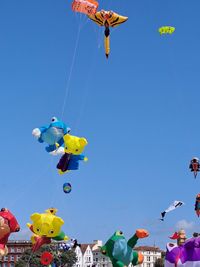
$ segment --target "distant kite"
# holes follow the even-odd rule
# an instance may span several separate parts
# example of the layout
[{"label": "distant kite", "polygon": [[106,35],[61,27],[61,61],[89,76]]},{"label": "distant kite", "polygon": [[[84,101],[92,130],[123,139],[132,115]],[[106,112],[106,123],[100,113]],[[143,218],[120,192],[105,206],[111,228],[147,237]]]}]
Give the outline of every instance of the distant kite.
[{"label": "distant kite", "polygon": [[181,201],[174,201],[166,210],[161,213],[162,218],[160,220],[164,221],[165,214],[185,204]]},{"label": "distant kite", "polygon": [[196,157],[194,157],[190,162],[189,169],[190,167],[191,172],[195,173],[194,174],[195,179],[197,175],[197,174],[200,170],[200,166],[199,159]]},{"label": "distant kite", "polygon": [[94,14],[93,15],[97,12],[98,6],[98,2],[93,0],[74,0],[72,4],[72,10],[78,12],[83,13],[87,15],[90,15]]},{"label": "distant kite", "polygon": [[163,26],[158,29],[160,30],[158,30],[161,35],[166,34],[170,34],[174,33],[175,29],[175,27],[169,26]]},{"label": "distant kite", "polygon": [[195,210],[198,217],[200,216],[200,195],[199,193],[196,197],[195,206]]}]

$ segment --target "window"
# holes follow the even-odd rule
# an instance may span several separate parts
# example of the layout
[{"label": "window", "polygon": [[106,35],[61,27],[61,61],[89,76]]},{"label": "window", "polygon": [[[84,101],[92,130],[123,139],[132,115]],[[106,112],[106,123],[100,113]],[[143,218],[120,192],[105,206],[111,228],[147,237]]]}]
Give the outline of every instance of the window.
[{"label": "window", "polygon": [[88,257],[88,262],[90,262],[91,258],[92,257]]},{"label": "window", "polygon": [[147,261],[150,261],[150,256],[147,256]]},{"label": "window", "polygon": [[15,267],[15,264],[14,263],[10,263],[10,267]]},{"label": "window", "polygon": [[11,262],[12,261],[14,261],[14,256],[12,254],[10,257]]},{"label": "window", "polygon": [[21,252],[21,248],[17,248],[17,252]]},{"label": "window", "polygon": [[98,258],[96,258],[96,262],[98,262]]},{"label": "window", "polygon": [[4,261],[8,261],[8,256],[5,256],[4,259]]},{"label": "window", "polygon": [[13,247],[10,248],[10,253],[14,253],[15,252],[15,248]]},{"label": "window", "polygon": [[103,258],[103,262],[105,262],[105,258]]},{"label": "window", "polygon": [[150,267],[150,263],[147,263],[147,267]]}]

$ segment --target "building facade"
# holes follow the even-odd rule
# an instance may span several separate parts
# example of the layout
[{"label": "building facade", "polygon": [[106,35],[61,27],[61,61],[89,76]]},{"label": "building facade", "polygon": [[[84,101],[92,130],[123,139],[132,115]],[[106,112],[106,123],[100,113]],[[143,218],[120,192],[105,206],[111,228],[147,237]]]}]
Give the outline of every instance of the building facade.
[{"label": "building facade", "polygon": [[[109,258],[104,255],[100,252],[100,246],[102,246],[102,241],[97,240],[92,244],[82,244],[81,247],[77,247],[75,251],[77,256],[78,262],[77,260],[76,267],[112,267],[112,264]],[[154,267],[154,265],[157,259],[162,257],[162,252],[158,247],[152,246],[140,246],[133,249],[135,250],[142,253],[144,256],[144,260],[142,264],[138,265],[138,267]],[[132,264],[130,264],[129,267],[132,267]]]},{"label": "building facade", "polygon": [[[74,267],[112,267],[112,264],[109,258],[104,255],[100,252],[100,248],[102,245],[102,241],[96,240],[91,244],[81,244],[81,247],[77,246],[75,252],[77,257],[77,261]],[[19,259],[26,249],[31,248],[32,245],[30,241],[23,241],[9,241],[7,245],[8,249],[8,255],[0,259],[0,267],[14,267],[18,259]],[[144,255],[144,260],[142,264],[138,265],[138,267],[154,267],[154,264],[157,259],[162,257],[162,251],[158,247],[148,246],[141,246],[139,247],[133,248]],[[130,263],[129,267],[132,267]]]},{"label": "building facade", "polygon": [[133,249],[135,250],[142,253],[144,256],[144,260],[142,264],[138,265],[138,267],[154,267],[156,260],[162,257],[162,249],[161,251],[158,247],[150,246],[140,246]]},{"label": "building facade", "polygon": [[18,241],[9,241],[8,244],[7,242],[8,252],[7,256],[1,258],[0,261],[0,267],[13,267],[15,266],[15,262],[17,262],[17,261],[21,256],[26,249],[31,248],[32,245],[30,241],[25,241],[22,240]]}]

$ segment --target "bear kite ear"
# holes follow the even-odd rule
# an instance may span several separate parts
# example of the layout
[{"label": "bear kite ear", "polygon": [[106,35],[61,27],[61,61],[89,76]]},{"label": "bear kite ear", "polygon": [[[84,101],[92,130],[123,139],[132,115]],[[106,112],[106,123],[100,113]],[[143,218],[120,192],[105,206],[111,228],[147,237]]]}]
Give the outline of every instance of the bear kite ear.
[{"label": "bear kite ear", "polygon": [[80,141],[81,146],[84,146],[88,144],[87,140],[84,138],[80,138],[79,143]]},{"label": "bear kite ear", "polygon": [[30,217],[33,222],[39,220],[41,216],[41,214],[37,213],[35,213],[30,216],[32,217]]},{"label": "bear kite ear", "polygon": [[53,223],[57,225],[58,223],[61,227],[64,223],[64,220],[59,217],[55,217],[53,220]]},{"label": "bear kite ear", "polygon": [[66,140],[70,140],[71,136],[68,134],[66,134],[65,137]]}]

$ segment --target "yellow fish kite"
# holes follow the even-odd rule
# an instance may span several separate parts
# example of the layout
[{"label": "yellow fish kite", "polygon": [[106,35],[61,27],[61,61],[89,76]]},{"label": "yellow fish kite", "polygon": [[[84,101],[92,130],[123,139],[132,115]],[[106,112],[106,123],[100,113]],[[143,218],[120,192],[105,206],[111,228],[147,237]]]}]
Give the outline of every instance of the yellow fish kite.
[{"label": "yellow fish kite", "polygon": [[115,27],[123,23],[128,20],[128,17],[125,17],[118,14],[112,11],[108,11],[102,10],[100,11],[99,11],[93,15],[89,15],[89,18],[99,25],[100,26],[104,26],[105,28],[104,34],[105,34],[104,44],[105,48],[105,53],[107,58],[108,58],[110,51],[110,38],[109,40],[110,31],[109,27]]}]

